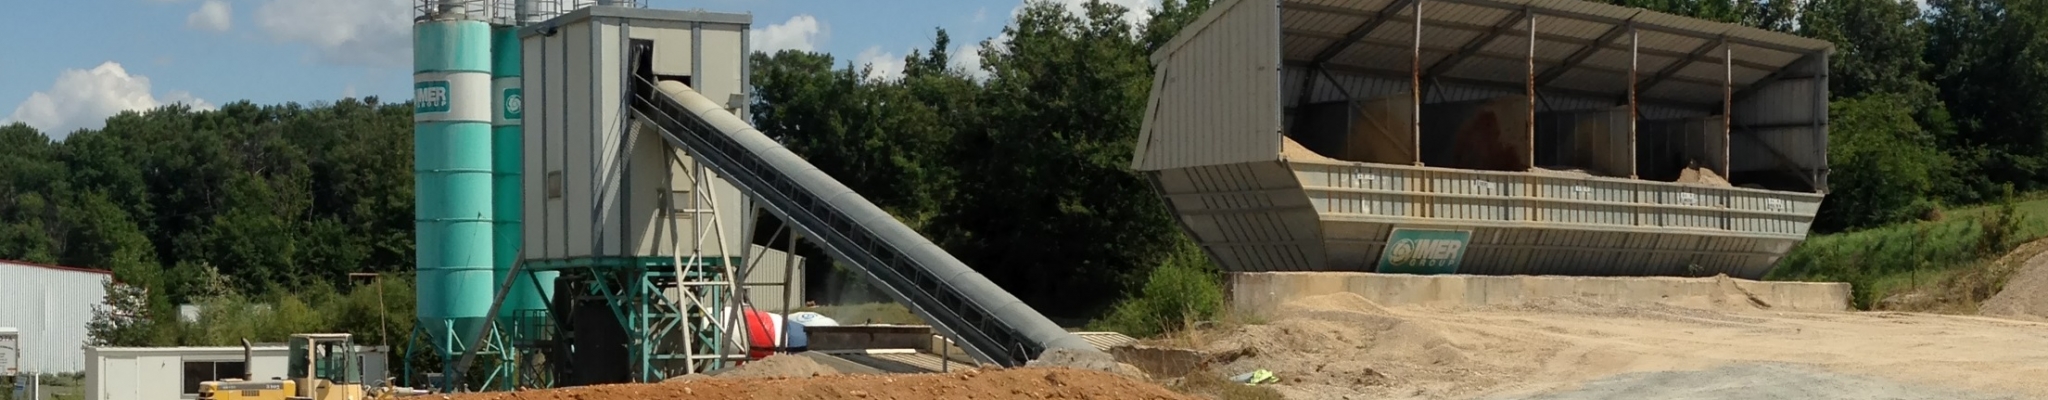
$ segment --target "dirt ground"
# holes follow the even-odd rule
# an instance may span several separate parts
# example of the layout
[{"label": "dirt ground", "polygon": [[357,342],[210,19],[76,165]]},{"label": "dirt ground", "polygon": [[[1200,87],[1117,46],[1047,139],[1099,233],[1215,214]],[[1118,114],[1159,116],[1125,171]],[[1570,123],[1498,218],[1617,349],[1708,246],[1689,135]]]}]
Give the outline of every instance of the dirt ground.
[{"label": "dirt ground", "polygon": [[657,399],[729,400],[745,399],[806,400],[841,399],[885,400],[896,399],[976,399],[980,400],[1039,399],[1075,399],[1194,400],[1190,397],[1169,391],[1157,385],[1104,372],[1058,368],[1016,368],[986,371],[973,370],[951,374],[889,375],[829,375],[806,378],[693,379],[652,384],[591,386],[549,390],[464,394],[452,396],[449,400],[624,400]]},{"label": "dirt ground", "polygon": [[[1353,294],[1336,294],[1298,300],[1264,322],[1188,338],[1209,354],[1249,354],[1211,367],[1214,372],[1229,375],[1264,368],[1283,379],[1272,387],[1289,399],[1462,399],[1529,398],[1578,399],[1635,398],[1741,399],[1750,398],[1839,399],[1866,398],[2048,398],[2048,340],[2048,323],[1978,317],[1901,313],[1806,313],[1763,310],[1739,301],[1692,308],[1655,304],[1604,304],[1575,299],[1541,299],[1511,306],[1465,307],[1383,307]],[[1714,387],[1746,389],[1751,391],[1713,392]],[[1599,395],[1623,387],[1618,397]],[[1804,391],[1836,391],[1811,397]]]}]

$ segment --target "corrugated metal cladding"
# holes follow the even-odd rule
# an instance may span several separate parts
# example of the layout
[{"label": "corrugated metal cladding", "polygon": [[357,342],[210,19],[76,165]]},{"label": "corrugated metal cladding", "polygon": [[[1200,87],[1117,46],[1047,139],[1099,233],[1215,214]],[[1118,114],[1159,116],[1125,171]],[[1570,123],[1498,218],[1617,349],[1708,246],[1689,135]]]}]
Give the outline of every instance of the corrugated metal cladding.
[{"label": "corrugated metal cladding", "polygon": [[1784,170],[1787,165],[1804,173],[1814,186],[1814,190],[1823,192],[1827,190],[1828,53],[1808,55],[1780,72],[1776,79],[1738,94],[1733,104],[1730,151],[1731,173]]},{"label": "corrugated metal cladding", "polygon": [[1172,168],[1277,160],[1280,146],[1279,58],[1275,48],[1279,43],[1278,16],[1270,1],[1223,1],[1188,28],[1181,36],[1154,55],[1155,80],[1133,167],[1141,171],[1155,171]]},{"label": "corrugated metal cladding", "polygon": [[[755,308],[779,313],[786,305],[792,309],[802,307],[805,287],[805,257],[793,256],[780,250],[749,244],[747,252],[741,257],[748,267],[744,283],[747,288],[747,301]],[[789,297],[784,299],[784,282],[789,285],[787,293]],[[794,261],[793,265],[787,261]]]},{"label": "corrugated metal cladding", "polygon": [[1360,163],[1290,160],[1290,165],[1319,216],[1329,264],[1318,269],[1373,271],[1392,227],[1467,229],[1474,232],[1459,273],[1490,274],[1650,275],[1721,273],[1747,278],[1758,278],[1805,236],[1822,197],[1817,194],[1652,182],[1626,179],[1475,171]]},{"label": "corrugated metal cladding", "polygon": [[[671,165],[668,157],[682,154],[645,127],[630,126],[624,104],[629,75],[626,59],[634,39],[652,42],[652,69],[658,74],[687,77],[691,86],[709,98],[724,100],[745,93],[745,35],[752,21],[749,15],[607,6],[595,6],[577,10],[521,30],[525,98],[530,111],[523,120],[525,209],[524,258],[535,259],[671,255],[674,242],[695,243],[694,238],[714,233],[713,223],[689,211],[709,209],[716,198],[727,248],[706,254],[735,254],[744,250],[741,234],[750,203],[736,188],[713,175],[708,177],[710,194],[691,192],[691,168]],[[679,215],[672,223],[664,217],[672,207]]]},{"label": "corrugated metal cladding", "polygon": [[83,347],[87,342],[87,326],[93,317],[93,308],[104,304],[104,284],[112,277],[110,272],[51,266],[0,260],[0,327],[18,328],[22,347],[20,352],[21,370],[40,372],[77,372],[86,369]]},{"label": "corrugated metal cladding", "polygon": [[1170,169],[1147,174],[1179,218],[1182,225],[1227,272],[1314,270],[1325,264],[1317,217],[1307,198],[1284,165],[1277,161]]}]

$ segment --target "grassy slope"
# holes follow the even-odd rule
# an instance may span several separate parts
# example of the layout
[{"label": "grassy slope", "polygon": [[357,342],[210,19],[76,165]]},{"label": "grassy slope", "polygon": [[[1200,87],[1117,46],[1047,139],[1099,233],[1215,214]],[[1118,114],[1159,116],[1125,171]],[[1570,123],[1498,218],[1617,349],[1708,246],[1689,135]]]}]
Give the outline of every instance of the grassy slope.
[{"label": "grassy slope", "polygon": [[[1853,283],[1858,308],[1974,313],[1976,303],[1993,294],[2015,267],[2048,246],[2019,246],[2048,235],[2048,198],[2013,203],[2013,218],[2004,218],[1998,205],[1946,211],[1942,220],[1912,222],[1859,231],[1810,237],[1783,260],[1767,278],[1772,280],[1839,281]],[[2009,234],[1999,237],[2002,226]]]}]

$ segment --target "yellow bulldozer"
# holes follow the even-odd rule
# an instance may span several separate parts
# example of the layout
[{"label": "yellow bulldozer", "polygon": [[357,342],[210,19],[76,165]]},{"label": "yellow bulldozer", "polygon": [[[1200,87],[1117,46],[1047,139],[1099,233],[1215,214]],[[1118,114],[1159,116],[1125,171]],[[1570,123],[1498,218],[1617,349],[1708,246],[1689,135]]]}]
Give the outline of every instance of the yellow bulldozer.
[{"label": "yellow bulldozer", "polygon": [[367,388],[362,378],[356,350],[350,334],[342,333],[293,334],[289,340],[289,354],[287,379],[267,381],[240,380],[209,381],[201,383],[198,398],[202,400],[383,400],[397,397],[396,388],[388,384],[375,388]]}]

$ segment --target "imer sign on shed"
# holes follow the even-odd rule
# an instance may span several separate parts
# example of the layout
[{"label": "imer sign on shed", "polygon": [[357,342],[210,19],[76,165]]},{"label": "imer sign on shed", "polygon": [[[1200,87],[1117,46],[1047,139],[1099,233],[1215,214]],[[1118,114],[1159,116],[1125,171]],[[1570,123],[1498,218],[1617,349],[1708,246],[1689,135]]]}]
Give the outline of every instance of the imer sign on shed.
[{"label": "imer sign on shed", "polygon": [[1388,243],[1381,256],[1378,271],[1382,273],[1442,274],[1456,273],[1471,233],[1467,230],[1434,230],[1395,228],[1390,235]]}]

